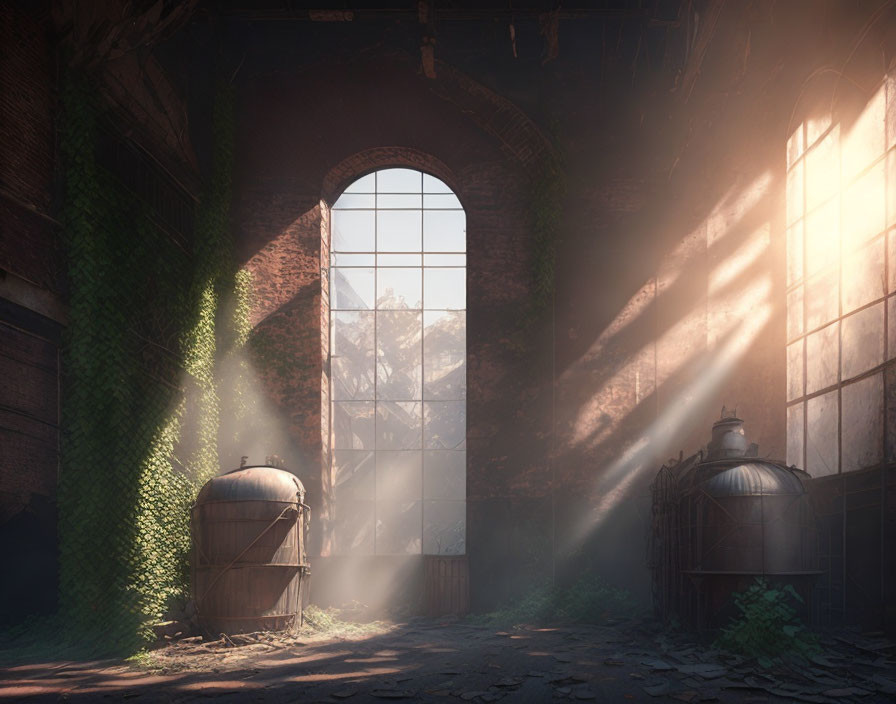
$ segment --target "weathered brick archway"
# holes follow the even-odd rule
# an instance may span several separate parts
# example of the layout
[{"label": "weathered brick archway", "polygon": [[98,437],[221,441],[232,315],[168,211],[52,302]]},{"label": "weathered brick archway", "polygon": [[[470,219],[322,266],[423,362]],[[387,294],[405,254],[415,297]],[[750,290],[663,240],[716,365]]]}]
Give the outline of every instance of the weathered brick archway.
[{"label": "weathered brick archway", "polygon": [[[325,67],[329,73],[297,77],[295,86],[255,84],[244,98],[247,112],[239,124],[252,124],[255,110],[276,121],[267,131],[245,136],[242,147],[245,158],[239,193],[240,248],[253,278],[252,336],[266,359],[256,361],[264,390],[288,440],[296,470],[308,489],[315,517],[311,554],[327,554],[330,548],[324,529],[330,516],[328,329],[329,206],[354,179],[381,168],[409,166],[443,179],[459,198],[467,216],[468,510],[468,551],[472,569],[501,571],[494,559],[494,538],[477,539],[477,534],[492,533],[490,501],[550,491],[543,480],[549,444],[542,400],[551,398],[544,388],[550,377],[543,348],[551,343],[546,332],[538,353],[515,346],[522,312],[532,296],[531,216],[529,206],[531,172],[554,159],[554,150],[533,122],[508,101],[447,66],[441,66],[434,82],[416,75],[416,62],[392,53],[375,65]],[[325,561],[338,558],[318,558],[317,583],[321,584]],[[335,97],[328,87],[333,85],[352,86]],[[351,114],[350,130],[339,120]],[[310,103],[293,96],[317,95]],[[353,70],[364,74],[344,81]],[[402,110],[387,109],[390,99]]]}]

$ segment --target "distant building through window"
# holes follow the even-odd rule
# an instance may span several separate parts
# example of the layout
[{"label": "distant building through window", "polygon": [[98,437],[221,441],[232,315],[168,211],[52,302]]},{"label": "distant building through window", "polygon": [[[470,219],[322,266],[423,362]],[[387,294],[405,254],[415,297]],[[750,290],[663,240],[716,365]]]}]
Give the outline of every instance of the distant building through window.
[{"label": "distant building through window", "polygon": [[466,217],[459,200],[443,181],[417,170],[393,168],[365,175],[347,188],[331,208],[330,317],[331,440],[334,483],[334,544],[336,554],[428,554],[457,555],[465,553],[466,467]]}]

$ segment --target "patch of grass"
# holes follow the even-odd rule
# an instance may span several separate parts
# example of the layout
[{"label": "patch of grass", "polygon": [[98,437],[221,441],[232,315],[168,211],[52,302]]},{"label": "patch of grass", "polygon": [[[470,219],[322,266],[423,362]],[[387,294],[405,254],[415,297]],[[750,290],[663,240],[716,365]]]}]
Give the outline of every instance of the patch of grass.
[{"label": "patch of grass", "polygon": [[491,625],[543,624],[550,623],[577,623],[600,624],[613,619],[630,618],[637,615],[640,610],[635,600],[629,592],[611,585],[598,575],[586,573],[569,587],[563,588],[546,585],[537,586],[521,598],[508,603],[493,612],[471,616],[470,621],[477,623]]},{"label": "patch of grass", "polygon": [[298,634],[311,634],[329,637],[341,637],[356,638],[378,634],[388,630],[389,626],[382,621],[359,622],[344,620],[342,610],[334,608],[322,609],[314,605],[309,605],[304,611],[304,624]]},{"label": "patch of grass", "polygon": [[809,657],[821,653],[818,637],[803,624],[798,617],[791,603],[804,601],[790,584],[780,587],[770,585],[764,578],[757,578],[746,590],[734,594],[733,598],[740,615],[734,618],[717,639],[716,646],[737,654],[756,658],[761,666],[768,667],[785,655]]}]

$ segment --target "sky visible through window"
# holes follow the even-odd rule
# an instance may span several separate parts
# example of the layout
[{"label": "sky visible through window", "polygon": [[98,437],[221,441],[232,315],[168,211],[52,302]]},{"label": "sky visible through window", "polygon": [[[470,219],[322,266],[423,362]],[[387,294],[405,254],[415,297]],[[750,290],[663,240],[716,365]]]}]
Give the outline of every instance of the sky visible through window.
[{"label": "sky visible through window", "polygon": [[466,217],[458,199],[443,181],[417,170],[394,168],[371,173],[350,184],[333,206],[331,219],[330,324],[332,441],[335,483],[335,551],[339,554],[465,554],[466,494]]}]

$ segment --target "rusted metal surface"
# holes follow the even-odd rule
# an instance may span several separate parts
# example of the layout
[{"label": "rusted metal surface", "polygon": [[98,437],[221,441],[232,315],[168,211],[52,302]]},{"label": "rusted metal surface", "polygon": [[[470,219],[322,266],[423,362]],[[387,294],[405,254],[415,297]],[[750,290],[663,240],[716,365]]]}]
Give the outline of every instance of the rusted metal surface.
[{"label": "rusted metal surface", "polygon": [[743,435],[742,420],[725,417],[715,424],[708,454],[700,453],[660,470],[653,484],[653,509],[650,556],[655,608],[665,619],[676,615],[682,622],[698,628],[718,626],[728,614],[731,593],[744,588],[758,575],[791,583],[802,595],[809,596],[812,579],[820,573],[816,519],[808,491],[809,475],[796,468],[747,456],[755,453],[755,445],[749,448]]},{"label": "rusted metal surface", "polygon": [[467,557],[463,556],[424,556],[424,602],[427,616],[432,617],[447,615],[460,615],[469,612],[469,573]]},{"label": "rusted metal surface", "polygon": [[304,502],[305,491],[301,482],[290,472],[265,466],[254,466],[239,469],[212,479],[202,489],[192,510],[192,587],[200,626],[206,633],[214,635],[285,629],[295,626],[301,619],[302,586],[309,572],[305,545],[310,518],[309,509]]}]

